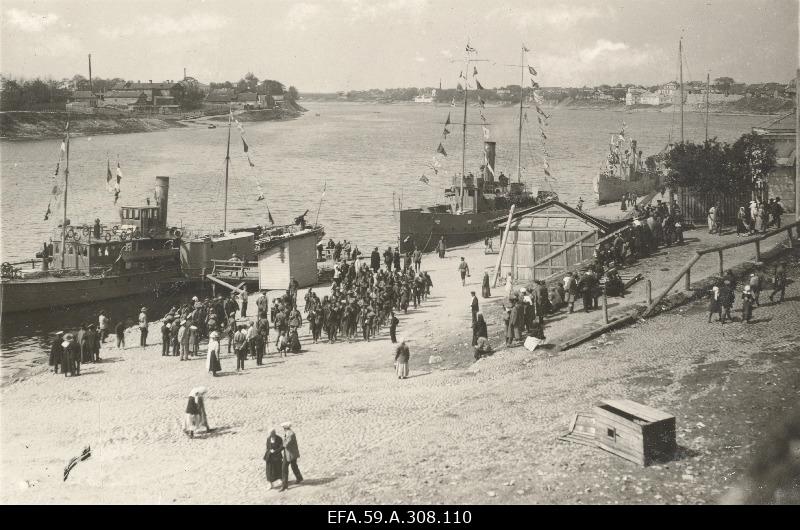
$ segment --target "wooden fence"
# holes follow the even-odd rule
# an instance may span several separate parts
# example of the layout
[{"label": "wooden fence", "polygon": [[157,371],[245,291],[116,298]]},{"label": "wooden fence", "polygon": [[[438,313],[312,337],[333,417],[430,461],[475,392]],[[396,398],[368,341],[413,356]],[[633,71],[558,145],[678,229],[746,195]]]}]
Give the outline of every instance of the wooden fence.
[{"label": "wooden fence", "polygon": [[717,204],[719,205],[718,211],[721,215],[722,224],[736,226],[736,218],[739,208],[748,205],[751,199],[751,192],[741,192],[735,195],[718,193],[698,193],[685,188],[678,188],[676,192],[678,196],[678,201],[685,223],[692,225],[707,225],[708,212],[711,207]]},{"label": "wooden fence", "polygon": [[793,240],[792,231],[797,227],[800,236],[800,221],[796,221],[777,229],[773,230],[756,237],[750,237],[743,241],[738,241],[697,251],[693,257],[689,259],[676,275],[667,288],[650,303],[642,316],[647,317],[672,289],[677,285],[681,278],[685,278],[685,290],[690,290],[691,282],[691,268],[700,259],[707,254],[717,253],[719,262],[719,274],[724,275],[724,250],[751,244],[755,245],[756,255],[756,260],[761,262],[761,241],[773,236],[777,235],[785,231],[788,235],[789,246],[793,246]]}]

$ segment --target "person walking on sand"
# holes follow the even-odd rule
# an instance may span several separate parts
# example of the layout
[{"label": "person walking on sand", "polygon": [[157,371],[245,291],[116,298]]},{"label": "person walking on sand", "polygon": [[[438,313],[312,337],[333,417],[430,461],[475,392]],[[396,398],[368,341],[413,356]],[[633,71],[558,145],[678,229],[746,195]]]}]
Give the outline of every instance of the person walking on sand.
[{"label": "person walking on sand", "polygon": [[469,271],[469,266],[462,255],[458,268],[460,274],[462,282],[462,286],[465,286],[465,278],[470,276]]},{"label": "person walking on sand", "polygon": [[[59,366],[61,366],[63,362],[64,352],[64,348],[62,345],[64,332],[59,330],[56,334],[51,347],[49,358],[49,366],[54,367],[54,373],[58,375]],[[63,365],[66,370],[66,362]]]},{"label": "person walking on sand", "polygon": [[485,271],[482,281],[482,298],[491,298],[490,281],[488,271]]},{"label": "person walking on sand", "polygon": [[241,301],[240,308],[240,312],[241,318],[247,318],[248,292],[246,286],[243,286],[240,295]]},{"label": "person walking on sand", "polygon": [[787,274],[784,265],[781,263],[776,266],[774,275],[773,290],[769,297],[770,301],[774,303],[774,298],[776,294],[780,293],[779,303],[784,301],[785,291],[787,283]]},{"label": "person walking on sand", "polygon": [[234,353],[237,359],[236,371],[244,370],[244,363],[247,353],[247,341],[246,332],[243,325],[237,325],[237,329],[233,339]]},{"label": "person walking on sand", "polygon": [[[473,322],[473,346],[476,348],[481,337],[488,338],[487,326],[483,315],[480,311],[477,315],[475,322]],[[476,360],[480,357],[476,355]]]},{"label": "person walking on sand", "polygon": [[148,323],[147,308],[143,306],[140,311],[139,317],[140,339],[140,347],[146,347],[146,343],[148,331]]},{"label": "person walking on sand", "polygon": [[446,249],[446,245],[444,236],[441,236],[439,241],[437,245],[437,247],[439,258],[444,258],[445,256]]},{"label": "person walking on sand", "polygon": [[731,314],[731,310],[735,299],[735,294],[732,288],[729,280],[724,280],[723,285],[720,289],[720,298],[722,309],[721,321],[723,326],[727,318],[728,321],[733,322],[733,318]]},{"label": "person walking on sand", "polygon": [[118,322],[115,328],[115,331],[117,342],[116,344],[118,349],[125,349],[125,320],[120,320],[122,321]]},{"label": "person walking on sand", "polygon": [[171,339],[171,332],[172,318],[166,316],[162,321],[161,329],[162,343],[162,356],[168,356]]},{"label": "person walking on sand", "polygon": [[396,347],[395,360],[395,368],[398,379],[407,379],[409,371],[408,364],[410,357],[410,351],[403,338],[398,338],[398,346]]},{"label": "person walking on sand", "polygon": [[206,369],[207,372],[212,372],[213,376],[216,377],[218,371],[221,371],[221,367],[219,357],[221,348],[219,339],[221,335],[216,331],[212,331],[210,334],[207,350]]},{"label": "person walking on sand", "polygon": [[413,258],[414,266],[416,272],[420,272],[421,266],[422,257],[422,253],[416,246],[413,254]]},{"label": "person walking on sand", "polygon": [[722,319],[722,311],[720,287],[716,285],[711,290],[712,295],[709,304],[709,309],[708,322],[710,323],[713,315],[718,313],[719,320],[721,323]]},{"label": "person walking on sand", "polygon": [[206,386],[193,388],[190,394],[194,396],[197,409],[196,429],[203,426],[207,432],[212,431],[208,423],[207,415],[204,403],[204,397],[207,392]]},{"label": "person walking on sand", "polygon": [[64,336],[64,341],[62,345],[64,352],[63,358],[65,365],[62,370],[66,378],[67,372],[72,376],[79,376],[80,374],[81,355],[80,348],[75,339],[73,334],[69,333]]},{"label": "person walking on sand", "polygon": [[390,338],[392,343],[397,343],[396,331],[399,320],[395,315],[394,311],[391,311],[390,322],[390,329],[389,327],[390,334]]},{"label": "person walking on sand", "polygon": [[300,456],[296,435],[291,429],[291,422],[285,422],[281,424],[284,431],[283,447],[284,453],[284,459],[282,465],[282,487],[280,491],[284,491],[288,489],[288,471],[290,466],[298,484],[302,483],[303,478],[298,466],[297,461]]},{"label": "person walking on sand", "polygon": [[749,282],[750,289],[752,293],[753,299],[756,306],[760,306],[759,302],[760,294],[763,282],[762,279],[762,274],[760,269],[757,269],[755,273],[752,273]]},{"label": "person walking on sand", "polygon": [[105,340],[109,333],[109,320],[106,315],[105,310],[101,310],[98,317],[99,338],[101,345]]},{"label": "person walking on sand", "polygon": [[185,409],[185,413],[183,431],[191,438],[193,438],[198,426],[199,418],[199,411],[194,394],[190,392],[188,396],[188,401]]},{"label": "person walking on sand", "polygon": [[276,428],[272,427],[270,430],[266,444],[266,451],[263,458],[266,463],[266,477],[269,483],[269,489],[273,489],[275,480],[281,480],[282,476],[283,458],[283,439],[276,434]]}]

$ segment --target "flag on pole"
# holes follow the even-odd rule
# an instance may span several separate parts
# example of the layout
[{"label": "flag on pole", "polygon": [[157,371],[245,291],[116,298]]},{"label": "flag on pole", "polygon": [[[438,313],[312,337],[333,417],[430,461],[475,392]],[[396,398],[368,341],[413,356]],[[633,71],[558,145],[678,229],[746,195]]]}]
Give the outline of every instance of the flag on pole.
[{"label": "flag on pole", "polygon": [[60,149],[62,153],[66,151],[66,141],[62,141],[60,148]]},{"label": "flag on pole", "polygon": [[528,68],[530,75],[534,75],[533,76],[537,75],[537,72],[532,66],[528,65]]},{"label": "flag on pole", "polygon": [[448,134],[452,133],[445,127],[443,131],[443,135],[444,139],[446,139]]},{"label": "flag on pole", "polygon": [[111,191],[112,185],[111,183],[113,179],[113,175],[110,168],[110,161],[111,160],[107,159],[107,188],[110,192]]},{"label": "flag on pole", "polygon": [[455,95],[452,99],[451,103],[451,107],[455,107]]},{"label": "flag on pole", "polygon": [[531,80],[531,84],[533,89],[535,89],[539,88],[539,84],[535,81],[532,78]]},{"label": "flag on pole", "polygon": [[460,71],[459,75],[459,79],[464,78],[466,79],[464,75],[463,71]]},{"label": "flag on pole", "polygon": [[522,47],[522,51],[527,52],[529,52],[530,51],[523,42]]},{"label": "flag on pole", "polygon": [[60,168],[60,159],[58,163],[57,161],[57,165],[55,171],[54,176],[58,176]]},{"label": "flag on pole", "polygon": [[476,85],[478,90],[482,90],[484,89],[478,80],[476,78]]},{"label": "flag on pole", "polygon": [[445,123],[445,127],[451,124],[451,116],[449,112]]},{"label": "flag on pole", "polygon": [[441,154],[446,157],[447,155],[447,154],[442,144],[440,142],[439,144],[436,151],[437,153]]},{"label": "flag on pole", "polygon": [[543,132],[545,131],[540,131],[541,136],[543,140],[547,140],[547,137],[545,133]]},{"label": "flag on pole", "polygon": [[268,219],[270,223],[270,224],[274,225],[274,221],[270,211],[267,205],[268,215]]},{"label": "flag on pole", "polygon": [[115,192],[114,200],[114,204],[116,205],[119,197],[120,191],[118,188]]},{"label": "flag on pole", "polygon": [[423,174],[423,175],[420,176],[419,181],[420,181],[426,184],[429,184],[429,180],[428,177]]},{"label": "flag on pole", "polygon": [[116,173],[117,183],[118,185],[121,181],[123,175],[122,174],[122,173],[119,161],[117,163]]},{"label": "flag on pole", "polygon": [[478,73],[477,69],[474,65],[473,70],[473,76],[476,76]]},{"label": "flag on pole", "polygon": [[483,108],[485,107],[485,100],[479,97],[478,99],[480,107]]},{"label": "flag on pole", "polygon": [[486,123],[487,120],[483,114],[482,109],[480,112],[479,110],[480,117],[483,122]]}]

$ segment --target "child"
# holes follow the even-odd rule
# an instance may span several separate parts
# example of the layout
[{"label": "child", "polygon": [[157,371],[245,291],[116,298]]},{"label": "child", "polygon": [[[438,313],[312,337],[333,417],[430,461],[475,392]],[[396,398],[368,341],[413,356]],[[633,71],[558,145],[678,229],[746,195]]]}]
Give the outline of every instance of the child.
[{"label": "child", "polygon": [[191,438],[193,438],[198,422],[199,411],[194,395],[189,395],[188,402],[185,410],[184,431]]}]

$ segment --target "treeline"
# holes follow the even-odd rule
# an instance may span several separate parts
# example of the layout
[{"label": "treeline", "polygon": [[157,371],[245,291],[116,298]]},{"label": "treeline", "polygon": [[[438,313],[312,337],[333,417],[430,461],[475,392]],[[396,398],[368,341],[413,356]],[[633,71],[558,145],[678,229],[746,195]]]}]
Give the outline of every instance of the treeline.
[{"label": "treeline", "polygon": [[[2,90],[0,90],[0,110],[4,111],[23,110],[42,110],[56,108],[64,109],[66,104],[70,99],[74,90],[90,90],[89,80],[79,74],[70,79],[58,80],[36,78],[32,79],[15,79],[2,76]],[[101,78],[93,78],[92,86],[95,93],[111,89],[115,84],[126,81],[119,78],[105,79]]]},{"label": "treeline", "polygon": [[719,142],[716,138],[697,144],[691,142],[679,143],[667,152],[657,157],[650,157],[647,161],[648,169],[653,170],[661,161],[666,170],[666,184],[675,187],[686,187],[698,192],[708,192],[735,193],[757,189],[759,182],[765,182],[767,176],[776,166],[776,148],[762,136],[750,133],[741,137],[732,144]]}]

